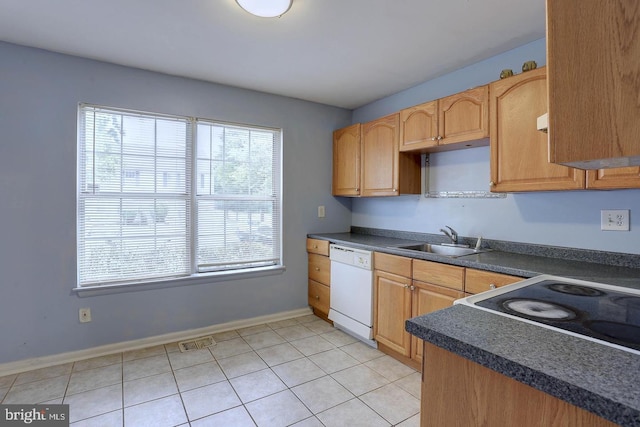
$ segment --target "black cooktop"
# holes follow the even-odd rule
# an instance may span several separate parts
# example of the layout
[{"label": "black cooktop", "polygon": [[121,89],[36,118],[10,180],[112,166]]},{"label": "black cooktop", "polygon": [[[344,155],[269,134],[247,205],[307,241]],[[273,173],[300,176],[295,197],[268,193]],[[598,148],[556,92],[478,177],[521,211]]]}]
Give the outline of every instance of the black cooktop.
[{"label": "black cooktop", "polygon": [[476,302],[475,305],[532,321],[633,349],[640,350],[640,296],[622,291],[594,287],[554,280],[545,280]]}]

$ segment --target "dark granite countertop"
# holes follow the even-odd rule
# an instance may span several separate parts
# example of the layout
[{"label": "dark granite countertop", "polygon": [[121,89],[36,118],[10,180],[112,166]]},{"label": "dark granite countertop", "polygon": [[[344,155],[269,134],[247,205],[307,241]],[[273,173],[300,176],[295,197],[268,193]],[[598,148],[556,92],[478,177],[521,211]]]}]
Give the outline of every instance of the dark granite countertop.
[{"label": "dark granite countertop", "polygon": [[[549,274],[640,289],[640,255],[606,252],[538,245],[532,245],[483,239],[482,249],[487,251],[455,258],[441,255],[398,248],[400,246],[424,242],[435,243],[442,243],[446,241],[445,236],[380,230],[373,230],[374,234],[368,234],[371,229],[359,229],[358,232],[308,234],[308,237],[320,239],[357,248],[427,260],[528,278],[542,274]],[[462,237],[462,242],[474,247],[476,241]]]},{"label": "dark granite countertop", "polygon": [[621,426],[640,426],[640,355],[634,354],[537,326],[462,305],[452,307],[406,321],[406,331],[424,340],[551,395],[596,414]]},{"label": "dark granite countertop", "polygon": [[[406,321],[406,330],[415,336],[577,406],[623,426],[640,426],[640,356],[569,335],[461,305],[455,306]],[[640,255],[617,253],[489,240],[483,240],[482,247],[488,251],[456,258],[396,248],[420,242],[443,243],[447,241],[445,236],[352,227],[352,232],[313,234],[307,236],[353,247],[524,277],[549,274],[640,289]],[[477,240],[462,237],[460,241],[474,247]]]}]

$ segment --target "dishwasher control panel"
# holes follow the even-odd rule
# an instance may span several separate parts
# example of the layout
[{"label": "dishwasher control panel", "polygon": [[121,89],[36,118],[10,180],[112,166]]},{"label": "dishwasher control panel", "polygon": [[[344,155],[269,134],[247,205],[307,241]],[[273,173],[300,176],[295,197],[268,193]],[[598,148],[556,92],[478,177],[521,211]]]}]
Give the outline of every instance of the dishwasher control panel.
[{"label": "dishwasher control panel", "polygon": [[364,250],[356,249],[332,244],[330,247],[330,257],[331,261],[338,262],[369,270],[372,270],[372,252]]}]

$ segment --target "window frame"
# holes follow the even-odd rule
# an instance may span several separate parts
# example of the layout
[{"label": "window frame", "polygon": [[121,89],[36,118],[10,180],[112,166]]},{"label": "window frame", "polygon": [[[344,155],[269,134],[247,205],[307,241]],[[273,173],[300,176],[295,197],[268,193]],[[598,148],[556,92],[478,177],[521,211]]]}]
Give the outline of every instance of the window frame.
[{"label": "window frame", "polygon": [[[72,291],[79,293],[98,293],[140,289],[153,289],[194,284],[213,283],[221,281],[259,277],[283,273],[286,269],[283,260],[283,179],[284,175],[283,164],[283,129],[279,128],[222,121],[213,119],[151,112],[79,102],[77,119],[76,178],[76,285]],[[190,128],[186,140],[186,166],[178,173],[190,173],[188,179],[190,183],[187,196],[188,208],[185,226],[190,228],[187,238],[186,250],[190,257],[189,273],[185,275],[157,277],[148,277],[140,279],[117,281],[110,280],[103,283],[80,285],[80,264],[81,230],[80,205],[87,199],[82,197],[83,149],[86,153],[86,141],[83,147],[82,122],[86,109],[93,109],[116,113],[182,120],[187,121]],[[197,215],[199,174],[197,169],[198,155],[198,137],[197,133],[198,123],[227,126],[250,130],[264,130],[273,133],[273,145],[272,164],[278,169],[272,171],[275,206],[277,206],[277,231],[273,231],[274,264],[254,267],[248,266],[210,271],[201,271],[197,257],[198,245],[198,219]],[[160,182],[166,178],[164,174]],[[121,173],[126,174],[124,168]],[[125,194],[121,192],[113,194]]]}]

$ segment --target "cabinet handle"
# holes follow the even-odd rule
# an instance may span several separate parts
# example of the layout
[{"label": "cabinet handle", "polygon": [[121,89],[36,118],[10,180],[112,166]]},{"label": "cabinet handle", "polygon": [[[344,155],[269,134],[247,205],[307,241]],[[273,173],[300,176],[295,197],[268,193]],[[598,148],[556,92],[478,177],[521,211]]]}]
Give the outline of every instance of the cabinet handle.
[{"label": "cabinet handle", "polygon": [[492,289],[496,289],[496,285],[492,283],[490,284],[489,285],[489,289],[494,290]]}]

